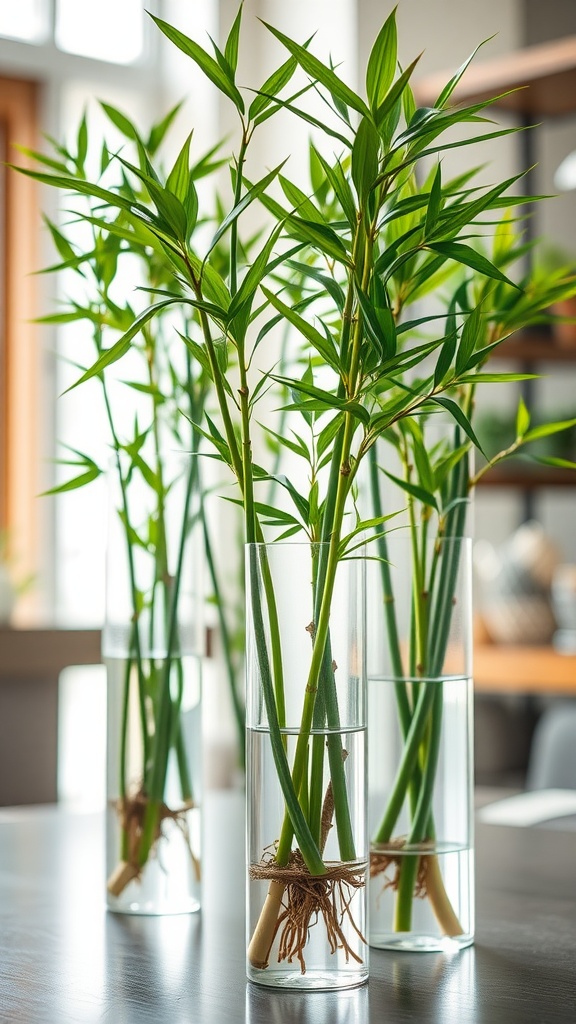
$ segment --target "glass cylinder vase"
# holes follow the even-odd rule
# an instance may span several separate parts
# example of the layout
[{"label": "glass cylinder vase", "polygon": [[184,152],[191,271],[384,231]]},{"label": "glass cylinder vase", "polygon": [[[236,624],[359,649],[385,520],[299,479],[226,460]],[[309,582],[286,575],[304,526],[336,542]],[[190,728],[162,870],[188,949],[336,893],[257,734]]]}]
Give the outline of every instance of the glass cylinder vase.
[{"label": "glass cylinder vase", "polygon": [[121,455],[109,472],[110,513],[107,559],[106,616],[103,634],[103,657],[107,670],[107,804],[106,837],[107,903],[112,911],[136,914],[171,914],[197,911],[201,902],[201,685],[202,624],[197,549],[194,531],[195,475],[193,459],[172,453],[160,457],[153,465]]},{"label": "glass cylinder vase", "polygon": [[366,828],[366,698],[363,635],[363,559],[335,563],[327,544],[274,543],[246,546],[247,599],[247,977],[255,983],[294,989],[336,989],[359,985],[367,979],[366,902],[367,835]]},{"label": "glass cylinder vase", "polygon": [[369,892],[370,945],[380,948],[432,951],[453,950],[472,944],[474,933],[472,624],[471,607],[471,538],[431,538],[426,546],[409,535],[408,529],[388,534],[378,559],[368,562],[368,628],[369,788],[370,871]]}]

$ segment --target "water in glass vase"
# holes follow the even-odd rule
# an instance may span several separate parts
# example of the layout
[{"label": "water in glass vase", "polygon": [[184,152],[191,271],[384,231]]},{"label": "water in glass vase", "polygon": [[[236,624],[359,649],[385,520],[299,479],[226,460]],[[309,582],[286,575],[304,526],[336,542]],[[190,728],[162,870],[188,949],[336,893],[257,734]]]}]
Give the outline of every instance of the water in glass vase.
[{"label": "water in glass vase", "polygon": [[373,947],[429,951],[454,950],[472,944],[474,935],[474,866],[473,843],[471,709],[474,694],[470,677],[446,676],[435,679],[372,677],[368,685],[371,729],[369,778],[370,862],[369,900],[370,942]]},{"label": "water in glass vase", "polygon": [[[388,849],[379,846],[371,848],[371,879],[369,894],[370,945],[383,949],[402,949],[416,951],[452,951],[472,944],[474,931],[473,880],[473,850],[468,847],[436,846],[423,852],[412,853],[390,845]],[[413,857],[418,857],[418,869],[411,902],[410,931],[401,930],[402,924],[397,927],[398,903],[398,882],[404,864]],[[444,904],[446,896],[454,917],[452,926],[446,927],[436,897],[437,890],[441,892],[441,899]]]},{"label": "water in glass vase", "polygon": [[[248,777],[252,788],[247,792],[249,876],[247,918],[248,956],[247,972],[249,979],[262,985],[288,988],[326,990],[361,985],[368,977],[368,947],[366,939],[365,894],[367,861],[365,819],[365,728],[339,732],[313,731],[309,743],[309,764],[314,760],[321,783],[318,787],[323,810],[320,845],[326,869],[326,876],[310,876],[294,843],[287,865],[279,866],[274,858],[285,815],[285,806],[274,763],[269,731],[265,728],[249,728],[247,732]],[[342,861],[331,795],[328,743],[340,750],[344,763],[351,831],[355,844],[355,860]],[[277,921],[275,934],[264,961],[257,966],[249,954],[265,900],[273,898],[277,903]],[[298,730],[282,730],[288,762],[292,766],[298,735]],[[313,792],[309,774],[309,794]]]},{"label": "water in glass vase", "polygon": [[[136,914],[169,914],[194,912],[200,908],[202,868],[201,859],[201,687],[200,662],[197,657],[185,656],[171,662],[169,686],[164,702],[171,723],[161,733],[167,738],[165,744],[156,740],[165,667],[164,658],[142,658],[140,672],[127,658],[106,658],[108,703],[106,868],[107,872],[107,904],[110,910]],[[151,785],[159,786],[161,795],[154,800],[149,799]]]}]

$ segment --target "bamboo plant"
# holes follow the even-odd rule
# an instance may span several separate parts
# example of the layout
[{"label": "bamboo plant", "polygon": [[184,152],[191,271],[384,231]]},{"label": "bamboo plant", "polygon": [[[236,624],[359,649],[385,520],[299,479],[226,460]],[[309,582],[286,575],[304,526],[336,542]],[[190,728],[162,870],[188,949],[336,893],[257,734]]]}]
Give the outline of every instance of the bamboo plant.
[{"label": "bamboo plant", "polygon": [[[494,235],[494,220],[529,201],[513,191],[519,175],[493,185],[477,184],[472,173],[444,181],[439,158],[446,149],[487,145],[516,129],[492,128],[481,113],[491,101],[454,107],[450,100],[469,60],[449,80],[432,108],[417,109],[410,82],[418,59],[404,69],[398,66],[395,16],[392,12],[376,38],[367,63],[363,94],[352,90],[334,68],[314,56],[309,42],[300,44],[269,24],[266,28],[288,53],[285,61],[258,90],[247,93],[236,82],[242,11],[240,7],[224,47],[205,49],[167,22],[153,18],[160,31],[196,64],[238,115],[239,134],[231,169],[232,193],[229,207],[212,235],[193,233],[199,216],[187,142],[172,173],[162,176],[147,153],[136,167],[119,158],[127,175],[136,177],[149,202],[144,204],[120,190],[77,179],[56,168],[35,176],[40,180],[91,196],[101,204],[95,227],[110,233],[120,210],[124,244],[145,244],[172,280],[79,379],[94,378],[121,359],[167,308],[185,309],[191,322],[183,344],[208,377],[217,415],[204,415],[195,428],[236,480],[244,515],[244,539],[248,544],[301,533],[313,545],[320,542],[310,676],[302,682],[302,720],[293,763],[288,762],[282,732],[282,666],[263,644],[265,629],[275,630],[273,594],[267,593],[270,621],[265,624],[257,596],[251,614],[260,624],[258,650],[275,768],[286,808],[281,835],[272,838],[275,865],[282,870],[297,850],[305,873],[322,887],[328,873],[320,842],[324,751],[312,753],[312,727],[339,721],[330,658],[330,615],[337,567],[371,531],[381,540],[386,518],[378,511],[363,520],[356,508],[360,471],[381,437],[404,437],[413,445],[420,417],[440,409],[453,420],[459,439],[449,461],[451,487],[459,486],[467,448],[478,443],[471,423],[470,386],[488,378],[481,369],[496,345],[523,321],[498,318],[503,287],[528,302],[526,284],[511,281],[505,260],[484,253],[479,238]],[[247,178],[246,159],[253,133],[279,110],[290,113],[304,132],[314,128],[316,143],[311,147],[312,187],[306,190],[289,178],[282,163],[255,181]],[[302,459],[305,485],[253,460],[252,452],[259,405],[265,393],[277,387],[290,396],[284,427],[275,439],[285,452]],[[327,751],[341,863],[357,863],[350,835],[345,760],[337,742]],[[280,882],[265,904],[248,953],[251,963],[265,970],[278,925],[281,900],[291,898]],[[457,275],[474,275],[478,295],[465,282],[442,314],[410,315],[412,304],[442,290]],[[247,260],[241,233],[247,209],[255,203],[268,215],[269,229]],[[292,370],[278,371],[274,332],[281,324],[290,326],[296,351]],[[312,112],[308,97],[325,102],[325,118]],[[226,238],[229,264],[223,269],[217,247]],[[273,476],[275,483],[273,506],[261,497]],[[471,130],[466,138],[454,138],[450,130],[463,124]],[[305,933],[319,909],[313,904],[301,929]],[[486,327],[502,322],[500,333],[486,340]],[[434,167],[421,184],[421,167],[432,160]],[[490,381],[511,380],[507,375],[489,374]]]},{"label": "bamboo plant", "polygon": [[[454,937],[462,932],[462,926],[448,901],[436,856],[425,857],[425,877],[420,856],[398,856],[399,848],[423,849],[434,839],[433,800],[442,718],[442,674],[454,608],[454,596],[466,527],[467,509],[478,481],[497,464],[520,453],[526,459],[574,470],[576,464],[561,458],[531,454],[531,443],[574,427],[575,419],[544,423],[532,428],[530,412],[520,394],[516,418],[516,436],[511,444],[490,458],[484,455],[475,428],[477,388],[487,384],[513,384],[536,374],[493,373],[485,366],[495,348],[514,331],[545,321],[558,289],[563,295],[575,293],[576,281],[569,275],[546,278],[521,262],[537,243],[523,243],[520,229],[508,214],[496,225],[489,255],[494,264],[514,276],[517,286],[500,280],[495,285],[473,269],[445,288],[446,320],[454,325],[464,311],[475,310],[463,327],[460,344],[483,353],[483,358],[447,392],[464,412],[470,429],[464,431],[458,421],[439,442],[433,435],[437,415],[426,415],[397,424],[385,437],[393,447],[403,474],[399,477],[379,465],[374,447],[370,454],[370,494],[374,514],[381,514],[383,495],[391,485],[406,496],[412,556],[411,579],[413,617],[407,652],[401,650],[394,591],[390,580],[388,538],[383,534],[377,539],[381,572],[382,619],[394,675],[400,725],[405,744],[392,789],[372,839],[371,875],[379,880],[391,869],[393,878],[387,882],[397,891],[393,930],[410,933],[415,893],[428,900],[443,934]],[[394,839],[394,831],[403,807],[407,807],[410,826],[405,837]],[[429,680],[419,689],[408,680]],[[447,362],[434,372],[450,374]],[[461,358],[454,343],[453,358]]]},{"label": "bamboo plant", "polygon": [[[243,764],[244,714],[238,659],[229,627],[229,616],[221,595],[221,574],[208,521],[199,452],[201,438],[194,424],[203,419],[210,392],[208,373],[179,340],[190,333],[188,307],[182,304],[177,320],[161,313],[134,335],[129,380],[118,379],[104,357],[97,378],[101,389],[103,430],[113,455],[110,475],[119,478],[118,516],[125,540],[133,625],[125,674],[117,809],[122,831],[118,867],[107,882],[110,893],[118,897],[131,879],[139,877],[162,834],[163,820],[180,812],[166,805],[165,790],[169,761],[175,756],[180,777],[182,822],[187,809],[199,806],[199,780],[192,778],[179,724],[183,677],[177,616],[181,591],[193,582],[182,578],[184,552],[193,530],[199,528],[218,614],[224,661],[238,737],[239,761]],[[73,297],[63,300],[61,311],[41,318],[41,323],[76,326],[91,340],[95,357],[103,357],[111,340],[124,336],[138,318],[132,302],[138,288],[146,297],[179,287],[175,273],[151,246],[147,226],[126,222],[125,211],[136,205],[145,219],[150,198],[136,175],[130,176],[102,141],[99,180],[91,185],[87,178],[88,126],[83,116],[73,147],[54,143],[51,155],[25,151],[52,173],[33,172],[33,176],[72,193],[65,222],[58,225],[44,218],[61,261],[46,270],[66,276]],[[175,108],[143,137],[124,113],[103,103],[107,118],[135,150],[141,168],[157,155],[179,108]],[[77,473],[47,493],[61,494],[89,485],[106,471],[101,455],[74,450],[60,462]],[[140,709],[141,776],[132,779],[128,769],[128,705],[135,688]],[[167,523],[167,506],[184,464],[175,471],[167,462],[170,452],[189,453],[181,522]],[[214,150],[200,158],[189,171],[191,184],[219,170],[221,161]],[[161,609],[168,650],[162,663],[145,653],[156,640],[151,634]],[[108,222],[102,218],[102,195],[106,195],[105,182],[116,173],[117,203]],[[136,565],[143,557],[156,565],[149,589],[143,589]],[[168,550],[177,551],[175,567],[168,566]],[[199,879],[200,862],[194,853],[194,871]],[[172,181],[178,177],[181,160],[172,170]],[[82,373],[84,385],[93,376]],[[130,297],[121,292],[128,282]]]}]

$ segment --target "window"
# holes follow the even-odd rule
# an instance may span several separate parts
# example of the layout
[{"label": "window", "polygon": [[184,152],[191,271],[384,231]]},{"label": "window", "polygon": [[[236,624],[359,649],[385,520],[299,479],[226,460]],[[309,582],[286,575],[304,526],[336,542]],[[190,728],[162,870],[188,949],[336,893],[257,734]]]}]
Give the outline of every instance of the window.
[{"label": "window", "polygon": [[48,35],[49,25],[49,6],[45,0],[0,0],[0,35],[30,43],[39,43],[44,41]]},{"label": "window", "polygon": [[[29,322],[37,313],[36,284],[31,275],[37,264],[35,242],[39,215],[36,190],[27,178],[3,168],[0,176],[0,527],[7,535],[9,552],[18,574],[26,575],[36,569],[39,545],[38,517],[35,497],[40,489],[38,477],[38,388],[37,329]],[[0,77],[0,159],[17,162],[18,156],[13,147],[16,142],[32,148],[36,145],[38,94],[34,83]]]},{"label": "window", "polygon": [[100,0],[96,3],[80,3],[76,0],[57,0],[56,9],[55,40],[57,46],[67,52],[121,64],[129,64],[141,58],[144,48],[144,20],[142,0]]}]

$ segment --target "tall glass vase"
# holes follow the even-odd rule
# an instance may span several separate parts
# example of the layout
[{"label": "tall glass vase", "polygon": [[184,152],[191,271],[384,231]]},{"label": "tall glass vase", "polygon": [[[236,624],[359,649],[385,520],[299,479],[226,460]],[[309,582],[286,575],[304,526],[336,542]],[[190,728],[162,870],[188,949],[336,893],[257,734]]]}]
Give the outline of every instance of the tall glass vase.
[{"label": "tall glass vase", "polygon": [[247,583],[247,975],[250,980],[264,985],[300,989],[335,989],[359,985],[367,979],[366,904],[367,837],[366,828],[366,704],[363,637],[363,560],[332,563],[328,545],[279,542],[246,546]]},{"label": "tall glass vase", "polygon": [[202,621],[194,529],[194,465],[190,458],[173,454],[160,457],[152,472],[149,465],[121,457],[109,471],[110,512],[107,566],[106,620],[103,635],[103,655],[107,670],[107,820],[106,835],[107,903],[110,910],[136,914],[168,914],[198,911],[201,900],[201,688]]},{"label": "tall glass vase", "polygon": [[370,944],[375,947],[415,950],[452,950],[472,944],[474,933],[472,626],[471,609],[471,539],[433,537],[415,560],[414,540],[407,529],[389,533],[382,559],[368,562],[368,696],[370,731],[369,784],[370,872],[369,892]]}]

